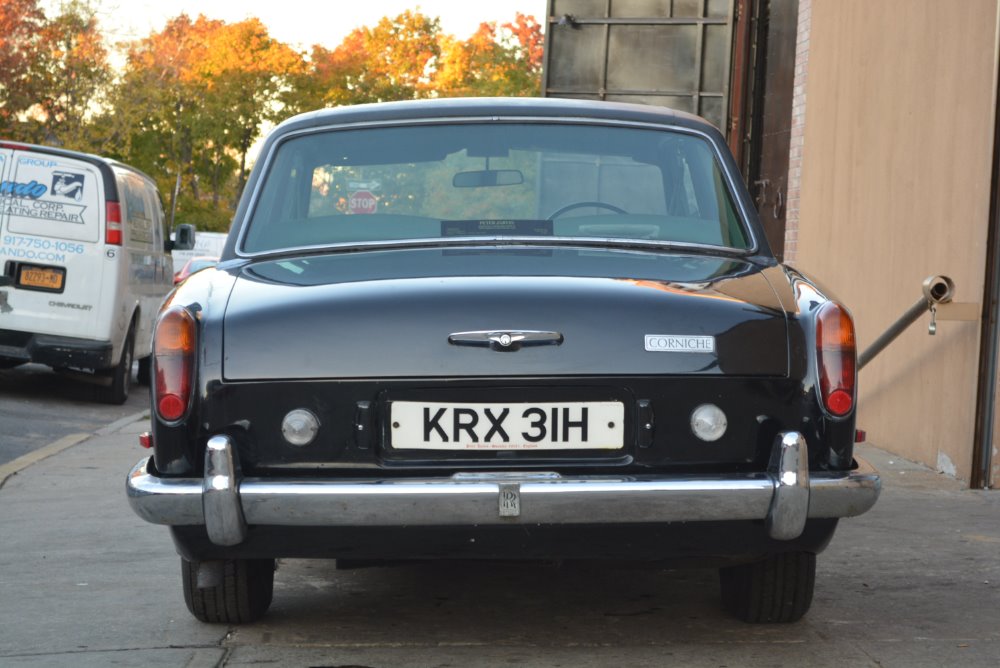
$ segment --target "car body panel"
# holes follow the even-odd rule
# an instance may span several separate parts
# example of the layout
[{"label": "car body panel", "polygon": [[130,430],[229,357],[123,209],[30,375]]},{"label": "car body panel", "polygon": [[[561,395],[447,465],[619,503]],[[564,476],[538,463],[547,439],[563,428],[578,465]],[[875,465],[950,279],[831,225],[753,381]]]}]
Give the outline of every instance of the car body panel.
[{"label": "car body panel", "polygon": [[[629,253],[596,249],[554,249],[541,256],[515,248],[430,249],[321,256],[256,263],[242,272],[236,281],[226,309],[224,379],[233,380],[393,377],[524,376],[543,368],[551,375],[674,374],[788,375],[785,314],[760,269],[744,261],[677,254]],[[509,353],[449,343],[449,334],[483,330],[555,331],[563,338],[557,345],[528,346]],[[677,348],[647,351],[644,336],[707,337],[712,349],[702,352]],[[297,346],[285,346],[282,331],[296,330]],[[619,324],[611,332],[600,325],[609,321]],[[627,279],[628,265],[638,266]]]}]

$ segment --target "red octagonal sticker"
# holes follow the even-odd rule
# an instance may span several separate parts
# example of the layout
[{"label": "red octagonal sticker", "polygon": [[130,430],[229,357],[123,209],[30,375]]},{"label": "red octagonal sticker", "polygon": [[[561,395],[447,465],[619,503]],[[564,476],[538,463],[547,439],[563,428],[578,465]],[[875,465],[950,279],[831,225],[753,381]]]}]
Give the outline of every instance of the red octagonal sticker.
[{"label": "red octagonal sticker", "polygon": [[377,198],[370,190],[359,190],[350,195],[348,203],[349,211],[353,214],[370,214],[375,213],[377,206]]}]

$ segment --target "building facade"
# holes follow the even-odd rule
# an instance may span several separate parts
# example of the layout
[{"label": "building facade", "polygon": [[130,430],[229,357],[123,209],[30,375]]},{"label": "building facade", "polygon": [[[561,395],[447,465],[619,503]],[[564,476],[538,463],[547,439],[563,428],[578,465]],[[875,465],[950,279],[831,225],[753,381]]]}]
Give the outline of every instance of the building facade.
[{"label": "building facade", "polygon": [[784,260],[825,280],[854,311],[860,349],[864,349],[905,309],[921,296],[920,285],[927,275],[944,274],[955,280],[957,304],[938,309],[936,335],[928,336],[929,314],[909,329],[860,372],[860,423],[873,443],[982,488],[1000,483],[996,445],[996,368],[988,363],[996,354],[996,275],[989,270],[996,259],[996,165],[998,5],[997,0],[966,0],[949,4],[934,0],[801,0],[799,4]]}]

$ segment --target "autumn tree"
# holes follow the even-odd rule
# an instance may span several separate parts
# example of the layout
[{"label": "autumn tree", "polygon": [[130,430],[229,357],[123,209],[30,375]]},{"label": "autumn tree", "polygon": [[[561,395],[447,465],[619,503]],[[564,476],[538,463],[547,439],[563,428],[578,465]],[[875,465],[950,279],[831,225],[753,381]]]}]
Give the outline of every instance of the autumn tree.
[{"label": "autumn tree", "polygon": [[374,28],[363,27],[353,30],[338,46],[331,50],[319,45],[313,46],[308,74],[298,79],[293,107],[300,109],[426,97],[432,93],[431,75],[436,67],[441,50],[440,43],[441,32],[439,19],[427,17],[421,13],[407,10],[394,18],[383,17]]},{"label": "autumn tree", "polygon": [[31,77],[34,66],[42,51],[40,34],[45,18],[43,12],[39,9],[37,0],[3,0],[0,4],[0,136],[19,138],[19,116],[36,103],[41,85]]},{"label": "autumn tree", "polygon": [[208,51],[208,36],[222,22],[209,20],[200,16],[195,22],[183,14],[167,22],[163,29],[129,45],[126,65],[121,84],[116,91],[115,104],[120,125],[117,130],[123,153],[137,166],[160,177],[160,187],[170,193],[170,207],[175,205],[174,182],[181,184],[185,178],[195,200],[199,197],[198,178],[194,171],[195,146],[204,138],[202,109],[206,98],[205,84],[194,75],[194,69]]},{"label": "autumn tree", "polygon": [[0,0],[0,137],[39,143],[50,142],[114,157],[152,174],[172,205],[177,184],[177,204],[184,219],[207,229],[225,229],[245,180],[252,147],[268,124],[301,110],[368,102],[459,95],[530,95],[538,92],[541,70],[542,34],[535,19],[519,14],[511,24],[484,24],[466,41],[442,33],[439,20],[413,10],[382,19],[373,27],[357,27],[336,47],[314,45],[308,58],[269,36],[266,27],[256,18],[234,23],[180,14],[146,37],[123,45],[125,66],[113,72],[91,0],[62,0],[50,18],[39,6],[39,0]]},{"label": "autumn tree", "polygon": [[112,78],[108,55],[93,7],[79,0],[73,0],[63,5],[59,14],[46,22],[41,31],[42,51],[36,65],[36,78],[43,86],[43,92],[38,99],[39,115],[45,129],[45,136],[51,140],[55,139],[63,146],[80,150],[93,150],[98,139],[91,133],[89,120],[102,102]]},{"label": "autumn tree", "polygon": [[[221,156],[222,148],[232,148],[239,156],[237,195],[241,191],[246,179],[248,151],[255,140],[259,138],[264,123],[276,120],[284,114],[279,104],[292,78],[304,70],[303,57],[288,46],[270,37],[266,28],[257,18],[251,18],[235,24],[225,24],[219,27],[213,37],[210,50],[199,63],[196,74],[204,82],[208,94],[204,111],[215,123],[210,123],[212,146],[217,156]],[[212,180],[217,184],[219,175],[217,169]]]},{"label": "autumn tree", "polygon": [[494,22],[483,22],[470,38],[464,41],[448,38],[443,40],[441,61],[434,78],[434,87],[441,96],[530,96],[540,94],[543,47],[541,27],[533,17],[517,13],[514,22],[499,26]]},{"label": "autumn tree", "polygon": [[[232,24],[200,16],[194,20],[183,14],[168,22],[164,29],[130,45],[125,73],[116,97],[118,109],[127,110],[132,118],[123,129],[128,143],[125,151],[138,166],[167,177],[162,185],[172,194],[174,183],[182,182],[186,196],[182,207],[199,216],[192,221],[212,229],[227,227],[229,203],[237,197],[245,179],[247,152],[260,135],[263,123],[279,115],[279,100],[289,78],[302,68],[301,56],[282,43],[270,38],[265,27],[255,18]],[[212,197],[210,207],[202,201],[202,180],[208,182]],[[230,182],[238,165],[235,185]],[[226,194],[227,186],[232,186],[231,197]]]}]

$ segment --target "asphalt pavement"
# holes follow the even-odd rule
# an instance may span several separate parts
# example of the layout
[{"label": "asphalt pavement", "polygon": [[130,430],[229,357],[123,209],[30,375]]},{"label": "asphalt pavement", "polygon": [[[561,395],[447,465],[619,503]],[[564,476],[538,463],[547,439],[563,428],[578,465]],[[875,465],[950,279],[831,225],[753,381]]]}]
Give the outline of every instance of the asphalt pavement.
[{"label": "asphalt pavement", "polygon": [[601,666],[1000,666],[1000,492],[968,491],[958,482],[868,445],[861,450],[885,477],[882,498],[868,515],[843,521],[829,549],[820,556],[815,601],[804,621],[790,625],[754,626],[735,621],[722,613],[714,570],[634,570],[607,567],[488,564],[430,565],[338,571],[327,561],[281,560],[272,609],[263,621],[242,627],[200,624],[188,614],[181,595],[179,562],[165,528],[146,524],[131,512],[124,495],[124,475],[146,452],[137,445],[137,434],[148,428],[148,417],[137,413],[76,442],[42,450],[2,468],[0,494],[0,666],[248,666],[252,665],[350,667]]}]

